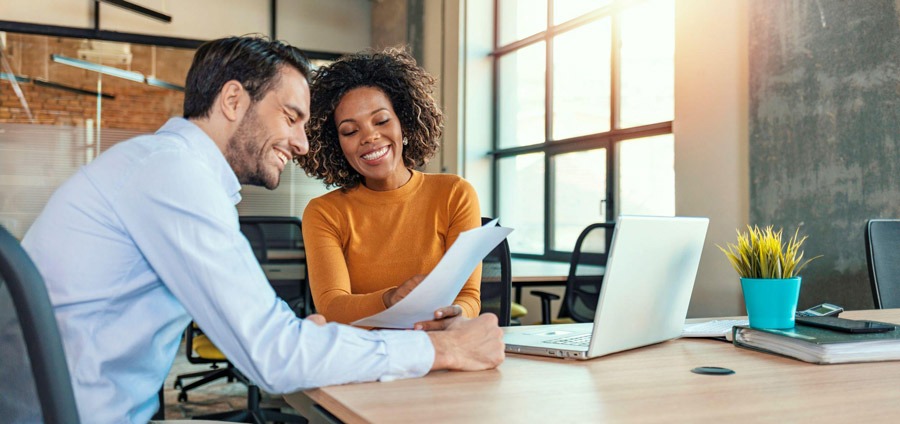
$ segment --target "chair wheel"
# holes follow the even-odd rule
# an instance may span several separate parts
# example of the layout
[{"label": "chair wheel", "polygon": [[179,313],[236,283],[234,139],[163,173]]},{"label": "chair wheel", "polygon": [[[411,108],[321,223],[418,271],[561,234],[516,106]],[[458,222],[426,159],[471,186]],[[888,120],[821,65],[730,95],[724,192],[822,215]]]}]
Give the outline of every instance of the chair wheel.
[{"label": "chair wheel", "polygon": [[179,390],[183,388],[183,385],[181,380],[179,379],[175,381],[173,387],[175,388],[173,389]]},{"label": "chair wheel", "polygon": [[186,402],[188,399],[188,397],[186,393],[182,392],[183,393],[179,393],[178,398],[177,397],[178,402]]}]

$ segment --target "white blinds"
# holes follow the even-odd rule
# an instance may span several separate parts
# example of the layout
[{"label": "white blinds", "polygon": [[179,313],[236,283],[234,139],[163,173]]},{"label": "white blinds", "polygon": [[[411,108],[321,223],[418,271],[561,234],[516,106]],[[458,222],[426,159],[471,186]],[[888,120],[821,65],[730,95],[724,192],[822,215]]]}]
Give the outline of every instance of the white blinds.
[{"label": "white blinds", "polygon": [[241,191],[242,199],[237,208],[241,216],[252,216],[256,215],[269,216],[295,216],[302,219],[303,211],[311,199],[327,192],[322,181],[307,177],[302,169],[295,165],[289,163],[281,177],[281,182],[278,188],[271,191],[262,187],[250,186],[243,186]]},{"label": "white blinds", "polygon": [[[0,124],[0,223],[16,237],[21,239],[57,187],[83,165],[96,156],[97,145],[90,121],[88,127],[27,124]],[[139,134],[135,131],[103,129],[99,145],[104,150],[120,141]]]}]

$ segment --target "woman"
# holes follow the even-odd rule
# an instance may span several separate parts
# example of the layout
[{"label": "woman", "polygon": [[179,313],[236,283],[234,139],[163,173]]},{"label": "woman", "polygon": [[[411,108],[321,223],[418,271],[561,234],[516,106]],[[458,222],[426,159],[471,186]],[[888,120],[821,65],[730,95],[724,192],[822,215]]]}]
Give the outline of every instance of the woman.
[{"label": "woman", "polygon": [[[295,159],[308,175],[323,180],[326,185],[340,188],[311,201],[303,214],[303,235],[306,248],[310,287],[317,310],[329,321],[348,323],[381,311],[400,301],[433,269],[461,232],[480,226],[480,208],[474,188],[459,176],[447,174],[426,174],[413,169],[425,164],[437,151],[444,118],[431,95],[435,79],[418,66],[408,53],[395,48],[383,51],[349,55],[318,71],[311,85],[311,117],[307,131],[309,135],[309,154]],[[480,265],[469,278],[451,306],[435,311],[435,320],[461,314],[472,319],[480,312]],[[416,328],[437,328],[437,321],[416,324]]]}]

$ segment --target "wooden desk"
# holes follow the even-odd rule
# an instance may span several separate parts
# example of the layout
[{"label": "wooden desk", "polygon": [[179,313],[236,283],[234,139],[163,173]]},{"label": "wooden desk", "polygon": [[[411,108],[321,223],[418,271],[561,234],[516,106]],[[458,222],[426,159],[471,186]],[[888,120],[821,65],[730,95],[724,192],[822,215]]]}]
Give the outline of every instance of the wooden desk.
[{"label": "wooden desk", "polygon": [[[317,410],[349,423],[447,422],[460,423],[485,422],[642,422],[681,423],[807,422],[821,420],[838,423],[861,422],[898,422],[896,403],[900,392],[900,362],[829,365],[818,365],[735,347],[728,343],[707,339],[679,339],[587,361],[579,361],[510,355],[497,370],[478,372],[437,372],[420,379],[326,387],[288,395],[285,400],[314,422],[322,417]],[[900,309],[846,312],[841,316],[849,318],[867,318],[900,323]],[[734,369],[737,374],[726,376],[697,375],[689,371],[697,366],[720,366]]]}]

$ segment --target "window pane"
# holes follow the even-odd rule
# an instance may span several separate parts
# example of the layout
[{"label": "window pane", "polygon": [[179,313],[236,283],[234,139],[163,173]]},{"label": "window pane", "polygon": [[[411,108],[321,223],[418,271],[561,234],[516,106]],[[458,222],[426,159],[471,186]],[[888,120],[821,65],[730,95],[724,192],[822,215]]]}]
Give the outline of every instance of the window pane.
[{"label": "window pane", "polygon": [[498,164],[499,172],[499,216],[501,225],[516,229],[510,235],[508,239],[511,251],[517,253],[544,254],[544,239],[543,235],[544,215],[543,201],[544,197],[544,153],[535,153],[500,159]]},{"label": "window pane", "polygon": [[553,203],[554,213],[552,250],[571,251],[580,232],[589,224],[605,221],[606,195],[606,149],[591,150],[557,155],[553,157],[553,178],[554,196]]},{"label": "window pane", "polygon": [[537,33],[546,29],[547,15],[547,0],[499,0],[499,24],[498,45],[501,46]]},{"label": "window pane", "polygon": [[499,147],[504,148],[541,143],[545,141],[545,43],[541,42],[511,53],[500,58],[498,66],[499,77],[498,84],[498,107],[499,117],[498,121]]},{"label": "window pane", "polygon": [[553,68],[554,72],[553,113],[553,139],[558,140],[588,134],[608,131],[610,127],[610,18],[604,19],[564,33],[555,38]]},{"label": "window pane", "polygon": [[674,151],[673,134],[658,136],[619,142],[619,184],[620,214],[631,214],[673,216],[675,212],[674,165]]},{"label": "window pane", "polygon": [[672,0],[654,0],[639,4],[623,12],[621,22],[621,103],[620,129],[652,123],[672,120],[674,115],[674,6]]},{"label": "window pane", "polygon": [[589,12],[607,5],[610,3],[610,0],[554,0],[553,4],[554,12],[553,18],[554,24],[562,23]]}]

